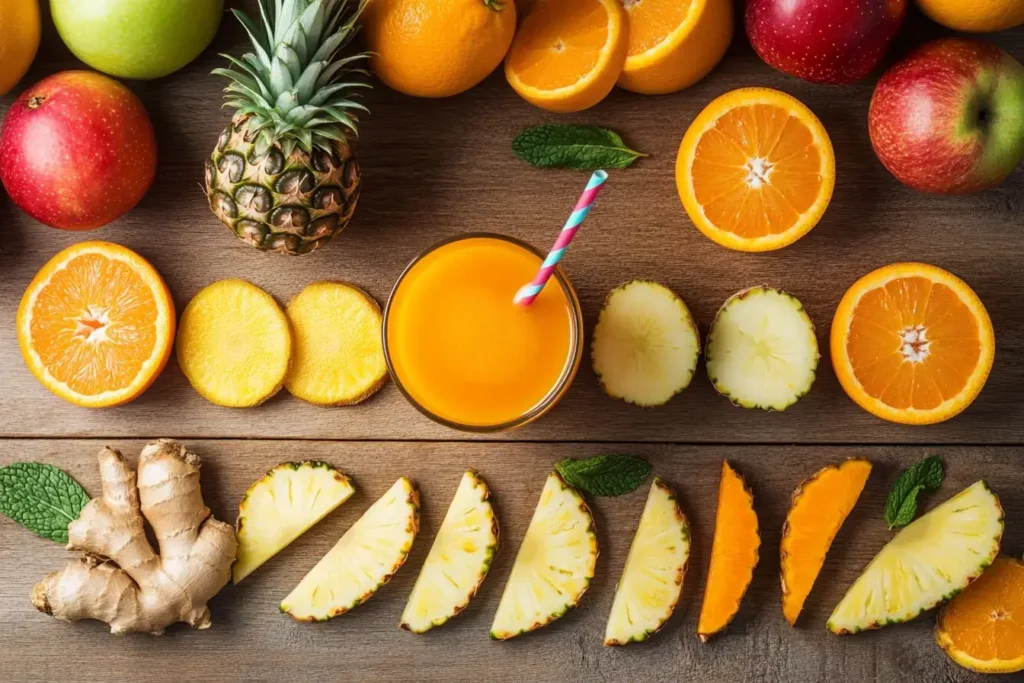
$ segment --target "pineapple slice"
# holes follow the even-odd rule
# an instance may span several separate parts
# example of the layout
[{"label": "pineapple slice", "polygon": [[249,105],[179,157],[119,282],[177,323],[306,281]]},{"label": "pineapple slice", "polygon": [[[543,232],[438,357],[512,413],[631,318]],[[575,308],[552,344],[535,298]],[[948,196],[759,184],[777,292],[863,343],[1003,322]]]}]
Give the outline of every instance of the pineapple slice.
[{"label": "pineapple slice", "polygon": [[581,495],[565,483],[557,473],[552,472],[548,477],[517,556],[497,610],[490,632],[491,639],[505,640],[542,627],[564,615],[567,610],[576,606],[589,585],[594,573],[599,550],[591,513]]},{"label": "pineapple slice", "polygon": [[984,481],[978,481],[904,528],[880,551],[850,588],[829,619],[827,628],[835,634],[848,634],[910,620],[955,595],[981,574],[997,556],[1003,531],[1003,512],[998,499]]},{"label": "pineapple slice", "polygon": [[327,463],[316,461],[290,462],[277,465],[248,489],[240,504],[236,527],[238,546],[237,558],[233,568],[233,582],[237,584],[348,499],[355,491],[350,479]]},{"label": "pineapple slice", "polygon": [[793,404],[809,391],[815,379],[819,353],[814,327],[800,302],[788,293],[765,287],[754,287],[740,292],[729,298],[718,313],[709,331],[706,352],[707,372],[716,389],[740,407],[782,411]]},{"label": "pineapple slice", "polygon": [[385,384],[387,369],[383,350],[381,310],[375,300],[358,287],[341,282],[318,282],[308,286],[289,302],[285,312],[295,333],[295,359],[285,381],[285,387],[293,396],[316,405],[337,406],[357,404],[373,395]]},{"label": "pineapple slice", "polygon": [[613,289],[607,297],[594,332],[592,351],[593,366],[607,395],[644,407],[661,406],[689,385],[696,369],[700,348],[700,337],[692,317],[684,302],[670,290],[656,282],[632,281]]},{"label": "pineapple slice", "polygon": [[644,640],[659,630],[672,615],[681,594],[690,548],[690,538],[688,522],[668,486],[656,476],[653,482],[616,591],[604,639],[604,645],[621,645]]},{"label": "pineapple slice", "polygon": [[367,600],[390,580],[394,574],[405,562],[419,528],[419,496],[413,482],[402,476],[390,489],[367,510],[282,602],[279,608],[299,621],[324,621],[349,611]]},{"label": "pineapple slice", "polygon": [[498,541],[498,523],[489,499],[489,489],[481,477],[471,469],[464,474],[419,575],[402,616],[400,627],[415,633],[422,633],[441,625],[465,609],[488,573]]}]

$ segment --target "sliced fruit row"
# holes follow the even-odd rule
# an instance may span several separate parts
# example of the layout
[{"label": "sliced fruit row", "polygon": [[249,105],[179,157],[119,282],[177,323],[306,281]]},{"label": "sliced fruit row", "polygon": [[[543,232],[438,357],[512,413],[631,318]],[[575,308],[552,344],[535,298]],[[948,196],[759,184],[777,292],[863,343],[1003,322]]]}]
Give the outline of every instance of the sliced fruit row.
[{"label": "sliced fruit row", "polygon": [[263,403],[284,387],[296,397],[314,404],[329,406],[350,405],[366,399],[383,386],[387,373],[382,346],[380,309],[375,300],[356,286],[338,282],[317,282],[303,289],[284,310],[263,290],[244,280],[230,279],[213,283],[199,292],[187,306],[178,324],[178,363],[196,391],[215,404],[230,407],[251,407]]}]

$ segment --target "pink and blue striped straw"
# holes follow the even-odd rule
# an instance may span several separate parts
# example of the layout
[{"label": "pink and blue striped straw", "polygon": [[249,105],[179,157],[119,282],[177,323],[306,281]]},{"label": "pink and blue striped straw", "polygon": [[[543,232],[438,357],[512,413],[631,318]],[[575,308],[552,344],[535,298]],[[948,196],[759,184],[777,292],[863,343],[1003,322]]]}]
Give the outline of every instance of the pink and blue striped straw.
[{"label": "pink and blue striped straw", "polygon": [[566,250],[578,231],[581,224],[590,212],[598,195],[603,188],[608,176],[604,170],[598,170],[592,174],[572,213],[565,224],[556,241],[533,280],[519,289],[514,298],[514,304],[525,306],[531,305],[547,283]]}]

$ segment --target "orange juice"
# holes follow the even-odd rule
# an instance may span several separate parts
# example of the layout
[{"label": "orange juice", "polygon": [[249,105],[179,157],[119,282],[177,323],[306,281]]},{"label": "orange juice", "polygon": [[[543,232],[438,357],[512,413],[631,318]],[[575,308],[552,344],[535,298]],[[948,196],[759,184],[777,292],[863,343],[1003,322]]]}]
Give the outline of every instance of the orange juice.
[{"label": "orange juice", "polygon": [[530,307],[512,304],[517,290],[535,276],[544,257],[529,246],[498,235],[472,235],[438,244],[410,265],[395,286],[385,312],[385,351],[394,380],[409,400],[431,418],[457,428],[485,431],[511,428],[535,419],[557,401],[570,383],[578,365],[582,348],[582,324],[579,305],[572,288],[558,271]]}]

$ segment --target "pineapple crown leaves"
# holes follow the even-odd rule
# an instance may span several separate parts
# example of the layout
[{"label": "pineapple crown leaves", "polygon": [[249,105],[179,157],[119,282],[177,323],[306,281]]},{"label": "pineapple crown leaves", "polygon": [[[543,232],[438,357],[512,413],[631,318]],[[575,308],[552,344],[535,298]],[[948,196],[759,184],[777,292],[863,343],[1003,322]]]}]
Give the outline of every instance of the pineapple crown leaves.
[{"label": "pineapple crown leaves", "polygon": [[256,136],[256,154],[263,154],[277,142],[288,157],[296,145],[308,154],[318,147],[330,154],[333,141],[344,142],[348,135],[357,136],[358,111],[368,112],[367,108],[354,100],[356,89],[371,87],[366,82],[348,79],[354,75],[369,75],[358,63],[370,57],[368,53],[340,56],[358,31],[358,20],[368,0],[361,0],[354,11],[349,11],[349,0],[259,0],[260,24],[239,10],[232,10],[249,35],[253,50],[239,58],[223,54],[232,67],[215,69],[212,73],[228,78],[230,82],[225,89],[225,106],[235,108],[238,116],[249,116],[249,133]]}]

